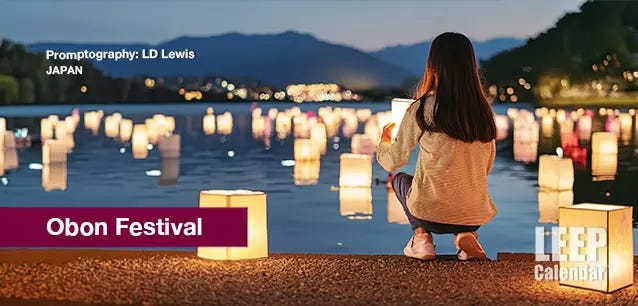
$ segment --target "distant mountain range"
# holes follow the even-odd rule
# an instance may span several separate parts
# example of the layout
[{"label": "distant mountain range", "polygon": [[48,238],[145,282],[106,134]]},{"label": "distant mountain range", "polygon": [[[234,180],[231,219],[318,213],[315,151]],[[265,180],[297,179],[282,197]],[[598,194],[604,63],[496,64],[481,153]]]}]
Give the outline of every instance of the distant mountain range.
[{"label": "distant mountain range", "polygon": [[[408,78],[420,75],[423,69],[426,55],[429,49],[429,42],[411,45],[386,48],[375,52],[367,53],[351,47],[329,43],[318,39],[311,35],[289,31],[279,34],[247,35],[235,33],[206,37],[182,37],[155,45],[145,44],[94,44],[72,43],[38,43],[27,46],[29,50],[41,52],[48,50],[64,51],[95,50],[117,50],[124,49],[138,51],[151,48],[159,50],[175,51],[192,50],[196,52],[196,59],[147,59],[93,62],[96,66],[111,76],[129,77],[137,75],[174,76],[217,75],[240,81],[259,81],[270,86],[281,86],[297,83],[334,82],[355,89],[365,89],[381,86],[397,86]],[[477,54],[481,59],[500,51],[520,45],[522,40],[506,38],[476,43]]]},{"label": "distant mountain range", "polygon": [[[384,48],[377,51],[371,52],[371,54],[384,61],[406,70],[414,74],[422,75],[424,70],[427,57],[430,49],[431,41],[425,41],[423,42],[407,45],[400,45]],[[508,50],[523,45],[526,40],[514,38],[496,38],[484,41],[473,41],[473,44],[477,58],[481,60],[485,60],[502,51]]]}]

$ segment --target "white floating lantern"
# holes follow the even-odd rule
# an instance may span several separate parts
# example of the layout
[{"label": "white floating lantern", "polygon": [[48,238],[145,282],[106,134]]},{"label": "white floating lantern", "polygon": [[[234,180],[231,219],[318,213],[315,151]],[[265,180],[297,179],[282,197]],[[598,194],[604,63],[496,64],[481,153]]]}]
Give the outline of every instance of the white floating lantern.
[{"label": "white floating lantern", "polygon": [[501,115],[495,115],[495,121],[497,132],[496,141],[501,141],[507,138],[509,129],[509,119],[507,116]]},{"label": "white floating lantern", "polygon": [[42,162],[45,166],[47,164],[58,163],[66,163],[67,159],[67,154],[68,150],[65,142],[61,140],[47,140],[43,143],[42,150]]},{"label": "white floating lantern", "polygon": [[388,211],[388,223],[405,224],[409,224],[408,218],[404,211],[404,210],[395,193],[390,187],[388,193],[387,207]]},{"label": "white floating lantern", "polygon": [[217,117],[217,132],[221,135],[229,135],[232,133],[233,123],[233,119],[231,113],[227,112],[223,113],[225,114],[219,115]]},{"label": "white floating lantern", "polygon": [[320,172],[320,160],[310,160],[308,161],[296,161],[294,167],[293,173],[294,181],[295,185],[314,185],[318,183]]},{"label": "white floating lantern", "polygon": [[376,145],[367,135],[363,134],[353,134],[351,141],[351,149],[352,153],[359,154],[373,154],[376,150]]},{"label": "white floating lantern", "polygon": [[372,160],[370,155],[364,154],[355,154],[345,153],[340,155],[340,167],[339,186],[344,187],[370,187],[372,180]]},{"label": "white floating lantern", "polygon": [[160,169],[161,173],[159,177],[159,185],[162,186],[176,185],[178,181],[179,177],[180,169],[180,158],[161,158],[160,161],[161,167]]},{"label": "white floating lantern", "polygon": [[352,219],[372,219],[373,210],[372,205],[372,196],[370,187],[339,187],[340,215]]},{"label": "white floating lantern", "polygon": [[44,191],[49,192],[55,190],[60,190],[64,191],[67,187],[67,163],[52,163],[50,164],[43,164],[42,171],[42,184]]},{"label": "white floating lantern", "polygon": [[120,133],[119,128],[120,130],[120,121],[115,117],[111,116],[107,116],[105,119],[105,134],[107,137],[114,138],[118,137],[119,133]]},{"label": "white floating lantern", "polygon": [[146,125],[144,124],[135,124],[133,129],[132,142],[132,147],[133,155],[134,159],[145,159],[148,155],[148,151],[147,147],[149,143],[149,140],[147,132]]},{"label": "white floating lantern", "polygon": [[[396,98],[392,100],[391,112],[391,116],[392,122],[396,124],[392,132],[392,139],[395,139],[398,133],[399,127],[402,120],[408,108],[415,100],[407,99]],[[380,127],[383,128],[383,126]]]},{"label": "white floating lantern", "polygon": [[559,207],[567,207],[573,205],[574,198],[574,194],[572,190],[563,191],[549,190],[539,190],[538,195],[539,223],[551,223],[555,224],[558,223],[559,215]]},{"label": "white floating lantern", "polygon": [[229,190],[209,190],[200,192],[199,205],[200,208],[211,208],[215,207],[228,208],[239,208],[246,207],[248,211],[248,239],[247,247],[197,247],[197,253],[198,257],[216,260],[232,260],[251,259],[268,257],[267,205],[266,195],[264,192],[243,190],[227,191]]},{"label": "white floating lantern", "polygon": [[174,134],[172,135],[164,136],[160,138],[159,145],[159,151],[162,158],[180,158],[180,151],[181,139],[180,135]]},{"label": "white floating lantern", "polygon": [[570,190],[573,188],[574,180],[574,170],[572,160],[569,158],[564,158],[554,155],[540,155],[539,162],[538,183],[541,189],[556,190]]},{"label": "white floating lantern", "polygon": [[617,172],[618,150],[617,138],[615,134],[611,132],[597,132],[592,135],[592,155],[591,159],[592,163],[592,175],[597,176],[609,177],[613,178]]},{"label": "white floating lantern", "polygon": [[203,131],[204,131],[206,135],[211,135],[215,133],[216,127],[216,119],[215,115],[212,114],[208,114],[203,117],[202,121]]},{"label": "white floating lantern", "polygon": [[578,119],[577,126],[577,130],[578,138],[582,140],[589,140],[591,139],[592,131],[592,117],[588,116],[582,116]]},{"label": "white floating lantern", "polygon": [[[566,269],[566,271],[577,271],[568,277],[560,279],[560,284],[610,293],[633,284],[634,263],[632,217],[632,207],[586,203],[559,208],[559,228],[566,228],[566,232],[560,239],[565,243],[560,252],[560,269]],[[579,269],[584,270],[586,273],[578,273]],[[583,280],[579,275],[586,275]]]},{"label": "white floating lantern", "polygon": [[295,139],[294,144],[294,158],[296,161],[311,160],[320,160],[320,153],[319,149],[311,139]]},{"label": "white floating lantern", "polygon": [[52,139],[54,135],[53,125],[49,120],[48,118],[42,118],[40,124],[40,136],[41,140]]},{"label": "white floating lantern", "polygon": [[121,141],[125,142],[130,140],[132,135],[133,127],[133,121],[129,119],[121,119],[119,128],[120,134],[119,136]]},{"label": "white floating lantern", "polygon": [[322,155],[326,153],[327,137],[326,128],[324,124],[322,123],[315,123],[310,129],[310,138],[315,144],[318,148],[320,152]]}]

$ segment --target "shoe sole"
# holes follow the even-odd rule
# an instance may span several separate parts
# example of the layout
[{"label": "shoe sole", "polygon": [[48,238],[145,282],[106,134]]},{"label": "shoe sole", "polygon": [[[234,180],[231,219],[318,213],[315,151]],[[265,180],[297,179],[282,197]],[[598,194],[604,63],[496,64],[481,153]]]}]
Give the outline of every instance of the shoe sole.
[{"label": "shoe sole", "polygon": [[465,252],[468,257],[464,260],[479,259],[487,259],[486,253],[482,249],[476,238],[467,236],[465,237],[461,237],[458,242],[459,249]]},{"label": "shoe sole", "polygon": [[404,249],[404,255],[407,257],[413,258],[426,261],[431,261],[435,259],[436,259],[436,255],[427,255],[419,257]]}]

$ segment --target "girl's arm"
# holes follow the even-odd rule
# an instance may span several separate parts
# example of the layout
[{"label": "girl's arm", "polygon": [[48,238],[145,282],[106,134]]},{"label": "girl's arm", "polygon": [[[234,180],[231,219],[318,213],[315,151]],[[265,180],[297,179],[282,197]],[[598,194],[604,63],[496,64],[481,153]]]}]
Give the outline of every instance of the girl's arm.
[{"label": "girl's arm", "polygon": [[399,126],[396,142],[393,143],[383,137],[377,148],[377,161],[386,171],[393,172],[397,170],[408,162],[410,154],[418,142],[422,132],[416,121],[416,111],[418,107],[418,103],[414,103],[409,106]]}]

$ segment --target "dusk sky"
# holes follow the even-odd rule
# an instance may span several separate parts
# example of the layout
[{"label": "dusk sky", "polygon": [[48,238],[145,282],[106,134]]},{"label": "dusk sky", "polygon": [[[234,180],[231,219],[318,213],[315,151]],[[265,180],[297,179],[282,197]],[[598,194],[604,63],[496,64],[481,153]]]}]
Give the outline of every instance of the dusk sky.
[{"label": "dusk sky", "polygon": [[373,50],[392,45],[418,42],[431,39],[440,32],[449,31],[461,32],[476,40],[482,40],[498,37],[515,37],[524,38],[536,35],[551,25],[566,12],[577,10],[584,0],[520,0],[383,1],[379,0],[325,1],[298,1],[221,0],[217,1],[123,0],[108,1],[88,0],[0,0],[0,36],[24,43],[48,41],[95,42],[139,42],[156,43],[184,35],[195,36],[207,36],[230,32],[253,33],[275,33],[291,30],[312,34],[323,40],[352,46],[365,50]]}]

